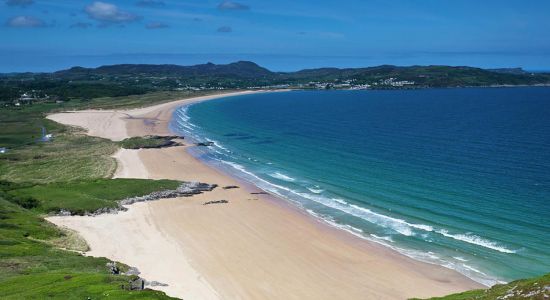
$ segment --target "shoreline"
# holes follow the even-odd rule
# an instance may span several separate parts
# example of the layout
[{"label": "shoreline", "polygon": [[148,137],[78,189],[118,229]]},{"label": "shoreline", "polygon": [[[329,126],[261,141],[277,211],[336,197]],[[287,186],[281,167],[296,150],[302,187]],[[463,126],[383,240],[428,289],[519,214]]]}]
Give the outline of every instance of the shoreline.
[{"label": "shoreline", "polygon": [[[456,272],[446,268],[414,260],[376,243],[356,237],[349,233],[331,226],[305,213],[285,200],[269,195],[250,195],[259,190],[205,164],[188,152],[190,145],[158,149],[120,150],[114,155],[119,165],[114,177],[188,180],[220,184],[220,186],[239,185],[240,189],[221,189],[184,199],[176,198],[130,205],[128,212],[92,217],[49,217],[49,221],[75,230],[85,238],[92,250],[86,255],[103,256],[137,267],[146,280],[165,283],[169,286],[152,287],[173,296],[194,299],[352,299],[376,298],[393,299],[438,296],[483,286]],[[249,91],[185,99],[129,111],[89,111],[55,114],[47,117],[57,122],[87,128],[88,134],[118,140],[128,136],[170,135],[169,124],[175,109],[181,106],[217,98],[253,93]],[[228,199],[228,204],[204,206],[205,201]]]},{"label": "shoreline", "polygon": [[[274,205],[281,205],[286,209],[292,210],[303,217],[307,218],[316,223],[323,228],[328,227],[339,234],[343,234],[349,238],[349,242],[353,242],[359,239],[380,247],[384,250],[388,250],[413,260],[431,265],[440,266],[458,273],[475,282],[484,288],[490,287],[496,284],[505,284],[506,282],[495,279],[471,276],[461,272],[453,267],[445,266],[444,262],[437,262],[426,260],[421,257],[415,256],[400,248],[363,235],[344,225],[332,222],[310,210],[306,210],[293,200],[282,195],[278,195],[257,185],[252,181],[248,180],[231,167],[222,164],[214,160],[200,158],[208,151],[204,151],[207,147],[191,147],[186,150],[187,154],[193,157],[198,163],[202,163],[215,170],[221,174],[232,178],[241,184],[247,186],[249,191],[255,190],[259,190],[267,194],[257,196],[272,202]],[[175,117],[175,111],[182,108],[186,108],[198,103],[197,101],[174,108],[172,112],[173,117],[169,127],[170,134],[177,135],[183,134],[187,140],[196,143],[209,140],[202,138],[188,137],[185,131],[179,132],[172,124]],[[303,90],[287,90],[290,91],[305,91]]]}]

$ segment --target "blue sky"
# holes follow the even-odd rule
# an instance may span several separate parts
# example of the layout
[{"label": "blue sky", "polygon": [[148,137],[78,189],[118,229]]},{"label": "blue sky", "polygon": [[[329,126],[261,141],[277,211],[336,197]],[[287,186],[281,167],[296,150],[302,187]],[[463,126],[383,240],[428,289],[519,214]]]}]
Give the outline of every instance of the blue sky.
[{"label": "blue sky", "polygon": [[225,63],[237,60],[252,60],[273,70],[284,71],[323,66],[350,67],[390,64],[403,65],[426,64],[467,65],[485,67],[522,67],[533,70],[550,70],[550,0],[482,0],[392,0],[319,0],[315,1],[295,0],[262,1],[248,0],[227,1],[219,0],[134,0],[112,1],[44,0],[0,0],[0,72],[25,71],[51,71],[76,65],[87,66],[120,63],[164,63],[191,64],[208,62]]}]

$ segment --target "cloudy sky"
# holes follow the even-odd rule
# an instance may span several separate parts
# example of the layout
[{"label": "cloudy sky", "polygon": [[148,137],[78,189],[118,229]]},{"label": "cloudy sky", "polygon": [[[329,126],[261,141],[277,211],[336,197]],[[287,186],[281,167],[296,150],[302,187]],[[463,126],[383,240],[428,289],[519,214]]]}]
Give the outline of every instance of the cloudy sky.
[{"label": "cloudy sky", "polygon": [[550,1],[546,0],[414,0],[316,0],[281,0],[273,1],[241,0],[129,0],[116,1],[41,0],[0,0],[0,72],[25,71],[51,71],[76,65],[87,66],[120,63],[164,63],[191,64],[208,62],[225,63],[237,60],[252,60],[273,70],[294,70],[311,67],[330,66],[345,67],[390,64],[404,65],[421,64],[469,65],[484,67],[510,67],[519,66],[534,70],[550,70]]}]

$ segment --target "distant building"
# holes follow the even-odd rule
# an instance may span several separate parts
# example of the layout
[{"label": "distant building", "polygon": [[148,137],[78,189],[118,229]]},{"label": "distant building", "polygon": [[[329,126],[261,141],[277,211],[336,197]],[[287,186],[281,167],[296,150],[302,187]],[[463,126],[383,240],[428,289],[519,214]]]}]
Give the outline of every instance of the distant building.
[{"label": "distant building", "polygon": [[19,100],[22,101],[29,101],[34,99],[34,97],[29,94],[25,93],[24,93],[20,96]]},{"label": "distant building", "polygon": [[[18,102],[20,105],[23,104],[29,104],[36,100],[34,96],[28,93],[23,93],[18,100]],[[18,103],[15,104],[18,106],[20,106],[16,104]]]}]

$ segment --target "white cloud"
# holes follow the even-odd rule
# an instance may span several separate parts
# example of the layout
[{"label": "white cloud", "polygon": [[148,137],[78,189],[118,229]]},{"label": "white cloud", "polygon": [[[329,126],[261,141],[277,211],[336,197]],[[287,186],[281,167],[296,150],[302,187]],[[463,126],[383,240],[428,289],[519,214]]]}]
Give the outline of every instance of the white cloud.
[{"label": "white cloud", "polygon": [[8,20],[6,24],[7,26],[17,28],[28,28],[45,27],[46,25],[44,21],[40,19],[30,16],[17,16]]},{"label": "white cloud", "polygon": [[85,11],[91,19],[96,20],[105,24],[112,23],[126,23],[135,21],[140,19],[140,17],[131,13],[124,11],[120,10],[116,5],[109,3],[98,1],[96,1],[91,4],[85,7]]}]

